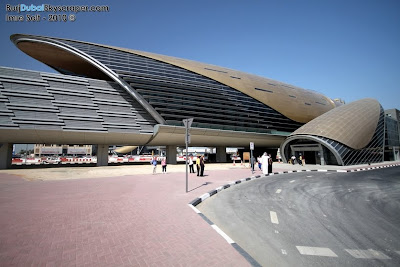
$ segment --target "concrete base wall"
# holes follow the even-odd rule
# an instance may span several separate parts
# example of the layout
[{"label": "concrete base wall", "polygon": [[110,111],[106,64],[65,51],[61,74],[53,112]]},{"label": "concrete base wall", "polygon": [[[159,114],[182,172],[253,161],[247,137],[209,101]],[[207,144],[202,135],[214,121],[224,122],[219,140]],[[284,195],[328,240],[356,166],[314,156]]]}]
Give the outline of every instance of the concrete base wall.
[{"label": "concrete base wall", "polygon": [[2,143],[4,144],[0,144],[0,169],[7,169],[11,168],[12,158],[12,154],[13,144],[9,143]]},{"label": "concrete base wall", "polygon": [[98,145],[97,150],[97,166],[108,166],[108,149],[109,145]]},{"label": "concrete base wall", "polygon": [[177,162],[176,158],[177,156],[177,146],[166,146],[166,150],[167,164],[176,164]]}]

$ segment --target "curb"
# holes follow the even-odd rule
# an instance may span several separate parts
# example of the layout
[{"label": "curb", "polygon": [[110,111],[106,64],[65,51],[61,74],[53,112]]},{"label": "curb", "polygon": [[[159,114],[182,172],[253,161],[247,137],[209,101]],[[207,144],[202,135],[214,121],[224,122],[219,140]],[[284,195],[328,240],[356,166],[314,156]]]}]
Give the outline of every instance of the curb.
[{"label": "curb", "polygon": [[253,176],[234,181],[219,187],[206,193],[195,199],[191,201],[188,205],[191,208],[201,217],[219,234],[233,247],[253,266],[262,266],[252,257],[227,235],[223,231],[196,208],[197,205],[204,201],[208,198],[216,194],[225,189],[229,188],[234,185],[244,182],[260,178],[264,178],[269,176],[282,174],[302,172],[330,172],[345,173],[362,171],[366,171],[391,167],[400,166],[400,164],[391,164],[387,165],[372,167],[354,169],[336,170],[326,170],[320,169],[308,170],[298,170],[278,172],[262,175]]}]

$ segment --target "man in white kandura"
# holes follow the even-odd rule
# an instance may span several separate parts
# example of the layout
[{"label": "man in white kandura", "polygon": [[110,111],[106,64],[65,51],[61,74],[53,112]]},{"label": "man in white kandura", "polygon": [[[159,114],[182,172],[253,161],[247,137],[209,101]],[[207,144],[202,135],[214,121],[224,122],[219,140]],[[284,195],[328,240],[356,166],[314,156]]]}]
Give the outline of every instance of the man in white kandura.
[{"label": "man in white kandura", "polygon": [[262,170],[263,174],[268,174],[268,161],[269,157],[265,151],[262,157],[261,156]]}]

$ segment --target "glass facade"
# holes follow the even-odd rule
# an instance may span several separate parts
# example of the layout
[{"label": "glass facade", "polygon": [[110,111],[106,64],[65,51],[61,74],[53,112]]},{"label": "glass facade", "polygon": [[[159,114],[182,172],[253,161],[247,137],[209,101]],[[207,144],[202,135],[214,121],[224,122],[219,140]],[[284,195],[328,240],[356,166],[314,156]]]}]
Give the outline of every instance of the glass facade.
[{"label": "glass facade", "polygon": [[385,117],[385,152],[384,154],[385,160],[391,161],[400,159],[400,145],[399,126],[399,122],[395,119],[387,115]]},{"label": "glass facade", "polygon": [[287,118],[275,110],[237,90],[206,77],[178,67],[152,59],[130,53],[94,45],[71,41],[59,40],[82,51],[96,59],[111,69],[134,88],[164,119],[170,125],[182,126],[182,118],[194,117],[193,127],[252,132],[272,133],[276,131],[285,132],[292,132],[303,125]]},{"label": "glass facade", "polygon": [[396,146],[400,146],[399,132],[398,129],[398,122],[394,119],[387,116],[385,118],[385,146],[390,147]]}]

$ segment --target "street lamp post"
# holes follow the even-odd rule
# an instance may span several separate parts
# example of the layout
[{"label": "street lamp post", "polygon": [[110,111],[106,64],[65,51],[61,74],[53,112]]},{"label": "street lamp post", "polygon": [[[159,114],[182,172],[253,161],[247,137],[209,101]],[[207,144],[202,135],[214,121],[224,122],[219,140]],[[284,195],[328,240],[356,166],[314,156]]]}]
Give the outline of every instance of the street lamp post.
[{"label": "street lamp post", "polygon": [[185,160],[186,162],[186,194],[188,191],[188,144],[189,144],[191,140],[190,141],[190,136],[189,129],[193,121],[193,118],[187,118],[189,119],[184,119],[183,121],[185,128],[185,136],[186,154]]}]

